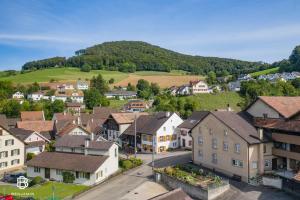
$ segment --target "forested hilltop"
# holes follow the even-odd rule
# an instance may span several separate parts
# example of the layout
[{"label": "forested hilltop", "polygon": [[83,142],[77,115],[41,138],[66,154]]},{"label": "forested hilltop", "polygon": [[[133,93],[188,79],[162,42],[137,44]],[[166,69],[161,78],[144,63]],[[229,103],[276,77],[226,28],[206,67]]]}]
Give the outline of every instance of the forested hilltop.
[{"label": "forested hilltop", "polygon": [[76,67],[81,68],[82,71],[88,71],[92,69],[119,70],[117,71],[130,72],[146,70],[157,71],[185,70],[194,74],[206,74],[210,71],[215,71],[217,75],[232,74],[243,74],[266,69],[270,67],[270,65],[259,62],[250,62],[232,59],[213,57],[194,56],[182,54],[143,42],[135,41],[116,41],[114,42],[107,42],[84,49],[76,51],[74,56],[69,58],[61,57],[57,57],[41,60],[29,62],[23,65],[22,70],[33,70],[56,67]]}]

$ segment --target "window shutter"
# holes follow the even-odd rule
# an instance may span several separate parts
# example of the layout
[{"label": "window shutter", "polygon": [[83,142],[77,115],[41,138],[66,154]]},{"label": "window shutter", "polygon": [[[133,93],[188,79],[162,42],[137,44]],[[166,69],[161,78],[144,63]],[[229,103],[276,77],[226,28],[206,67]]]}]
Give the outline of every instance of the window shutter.
[{"label": "window shutter", "polygon": [[80,172],[76,171],[76,176],[77,180],[79,177],[79,173]]},{"label": "window shutter", "polygon": [[12,145],[14,145],[14,139],[12,139]]}]

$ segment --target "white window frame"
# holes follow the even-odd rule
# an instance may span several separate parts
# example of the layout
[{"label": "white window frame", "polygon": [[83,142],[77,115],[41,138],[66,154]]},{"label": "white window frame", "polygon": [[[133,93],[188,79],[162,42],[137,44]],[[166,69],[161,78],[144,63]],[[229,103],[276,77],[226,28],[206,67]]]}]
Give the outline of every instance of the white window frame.
[{"label": "white window frame", "polygon": [[235,153],[238,153],[239,155],[241,147],[239,143],[237,143],[234,145],[234,149]]},{"label": "white window frame", "polygon": [[252,169],[257,169],[258,167],[258,162],[256,161],[252,161],[251,165]]},{"label": "white window frame", "polygon": [[203,136],[202,135],[198,135],[198,145],[202,145],[203,143]]},{"label": "white window frame", "polygon": [[223,144],[223,149],[224,151],[228,151],[229,149],[229,145],[227,141],[224,141]]},{"label": "white window frame", "polygon": [[218,147],[218,145],[217,138],[213,138],[212,141],[212,147],[213,149],[217,149]]}]

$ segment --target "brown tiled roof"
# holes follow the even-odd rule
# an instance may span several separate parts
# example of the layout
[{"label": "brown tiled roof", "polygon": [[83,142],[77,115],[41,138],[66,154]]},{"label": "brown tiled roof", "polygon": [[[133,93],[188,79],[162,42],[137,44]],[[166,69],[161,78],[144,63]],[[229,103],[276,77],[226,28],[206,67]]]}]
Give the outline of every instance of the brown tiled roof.
[{"label": "brown tiled roof", "polygon": [[293,97],[279,96],[260,96],[258,98],[271,107],[283,116],[283,117],[288,118],[292,117],[292,116],[300,111],[300,96]]},{"label": "brown tiled roof", "polygon": [[72,123],[68,123],[60,130],[59,130],[57,134],[60,136],[62,136],[69,133],[70,132],[74,129],[80,126],[77,125]]},{"label": "brown tiled roof", "polygon": [[[137,133],[152,134],[156,133],[156,132],[174,113],[171,112],[169,116],[170,117],[166,117],[166,112],[159,112],[152,115],[143,115],[138,117],[136,123],[136,129]],[[125,135],[134,135],[135,124],[133,123],[122,133]]]},{"label": "brown tiled roof", "polygon": [[86,128],[88,131],[97,134],[95,133],[100,133],[101,129],[102,129],[102,125],[105,121],[107,119],[103,119],[99,118],[101,119],[95,118],[93,118],[89,120],[86,126]]},{"label": "brown tiled roof", "polygon": [[78,117],[74,116],[70,113],[54,113],[53,118],[54,119],[59,121],[62,120],[76,120],[77,118]]},{"label": "brown tiled roof", "polygon": [[21,128],[11,128],[10,131],[10,133],[24,142],[25,139],[31,135],[34,131],[30,130],[26,130]]},{"label": "brown tiled roof", "polygon": [[258,118],[254,118],[254,125],[258,127],[270,129],[282,131],[295,132],[300,132],[300,121],[298,120],[288,120],[288,121],[281,119],[274,119]]},{"label": "brown tiled roof", "polygon": [[93,114],[102,114],[104,118],[106,118],[112,113],[119,112],[118,110],[113,108],[107,107],[94,107],[93,110]]},{"label": "brown tiled roof", "polygon": [[36,156],[31,160],[27,162],[27,166],[47,168],[54,169],[68,170],[72,171],[87,172],[92,173],[96,171],[105,161],[108,157],[109,156],[97,156],[78,154],[67,153],[55,152],[44,152]]},{"label": "brown tiled roof", "polygon": [[236,113],[229,111],[212,111],[210,113],[223,123],[247,142],[250,144],[253,144],[260,143],[259,136],[258,132],[254,126],[253,126],[246,120],[241,116]]},{"label": "brown tiled roof", "polygon": [[181,188],[177,188],[177,189],[171,191],[160,195],[150,199],[148,200],[192,200],[192,198],[184,192]]},{"label": "brown tiled roof", "polygon": [[[68,147],[73,148],[77,147],[78,148],[82,147],[83,148],[85,144],[85,140],[88,139],[90,139],[90,136],[76,135],[75,136],[71,135],[64,135],[56,141],[55,146],[56,147]],[[114,144],[113,142],[105,141],[96,141],[96,135],[95,138],[93,141],[90,140],[88,149],[106,150],[107,150]]]},{"label": "brown tiled roof", "polygon": [[132,123],[135,119],[135,115],[138,119],[138,117],[144,115],[148,115],[148,113],[144,112],[137,113],[125,112],[123,112],[118,113],[112,113],[111,116],[118,124],[128,124]]},{"label": "brown tiled roof", "polygon": [[44,116],[44,112],[42,111],[22,111],[21,114],[21,121],[40,121],[45,120]]},{"label": "brown tiled roof", "polygon": [[17,124],[17,128],[21,128],[27,130],[32,130],[37,132],[52,131],[53,131],[54,123],[53,121],[18,121]]},{"label": "brown tiled roof", "polygon": [[205,118],[209,113],[209,111],[194,111],[190,117],[177,127],[180,128],[182,128],[191,129],[198,124],[198,122]]}]

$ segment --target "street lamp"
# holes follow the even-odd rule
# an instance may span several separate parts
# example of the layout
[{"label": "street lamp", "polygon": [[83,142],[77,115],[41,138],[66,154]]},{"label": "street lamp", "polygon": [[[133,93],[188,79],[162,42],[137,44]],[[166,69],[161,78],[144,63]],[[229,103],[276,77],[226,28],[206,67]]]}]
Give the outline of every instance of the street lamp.
[{"label": "street lamp", "polygon": [[135,142],[134,149],[135,159],[137,156],[137,140],[136,125],[136,119],[137,121],[136,112],[135,114],[134,126],[135,138]]}]

